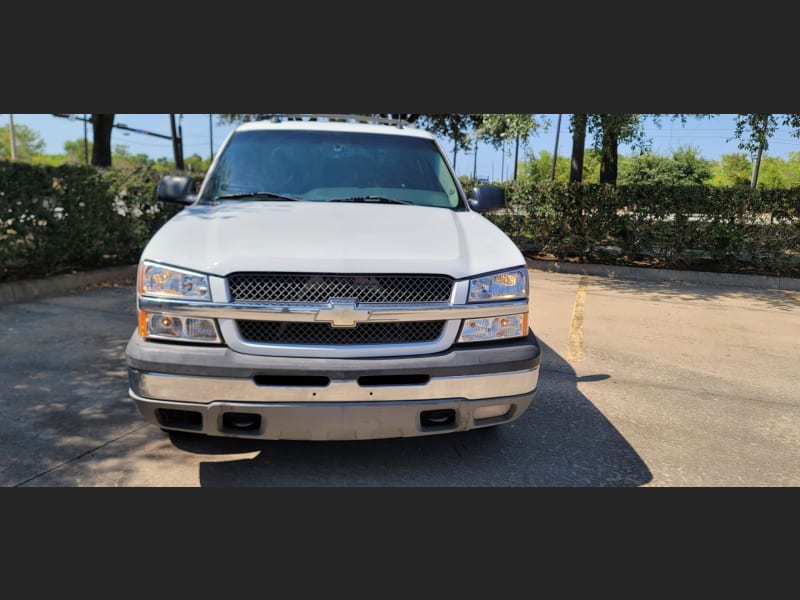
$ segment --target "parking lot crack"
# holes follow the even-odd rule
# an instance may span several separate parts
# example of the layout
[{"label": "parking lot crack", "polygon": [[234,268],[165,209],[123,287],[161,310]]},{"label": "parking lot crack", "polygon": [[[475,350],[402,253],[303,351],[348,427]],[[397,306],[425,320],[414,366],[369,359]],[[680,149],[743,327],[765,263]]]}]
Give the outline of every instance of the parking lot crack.
[{"label": "parking lot crack", "polygon": [[146,423],[104,443],[83,452],[67,460],[61,462],[33,476],[14,485],[14,487],[22,487],[31,482],[59,469],[71,463],[73,463],[91,454],[139,431],[150,425]]}]

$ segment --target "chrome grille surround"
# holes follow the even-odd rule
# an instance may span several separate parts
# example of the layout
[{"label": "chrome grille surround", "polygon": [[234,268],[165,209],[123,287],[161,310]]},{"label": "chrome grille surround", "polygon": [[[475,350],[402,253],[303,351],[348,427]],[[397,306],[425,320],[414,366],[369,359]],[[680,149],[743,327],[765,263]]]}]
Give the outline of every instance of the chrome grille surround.
[{"label": "chrome grille surround", "polygon": [[[354,306],[377,305],[445,304],[451,301],[455,282],[451,277],[432,275],[369,275],[345,274],[259,273],[234,273],[227,278],[230,302],[237,305],[275,304],[281,305],[326,306],[344,298]],[[238,319],[236,329],[244,343],[290,346],[328,346],[341,347],[422,344],[430,343],[440,338],[446,321],[404,321],[392,323],[360,323],[352,327],[338,327],[328,323],[300,323]]]},{"label": "chrome grille surround", "polygon": [[433,275],[359,275],[315,274],[253,273],[235,273],[227,277],[231,303],[240,304],[276,303],[325,304],[336,298],[354,299],[359,304],[399,304],[444,303],[450,302],[455,281],[450,277]]}]

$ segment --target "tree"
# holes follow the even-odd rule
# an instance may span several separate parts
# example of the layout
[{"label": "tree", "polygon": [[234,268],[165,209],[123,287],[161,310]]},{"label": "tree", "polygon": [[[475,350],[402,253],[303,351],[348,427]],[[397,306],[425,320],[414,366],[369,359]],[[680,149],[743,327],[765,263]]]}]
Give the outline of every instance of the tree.
[{"label": "tree", "polygon": [[616,185],[618,172],[618,151],[620,143],[630,143],[635,147],[646,148],[647,142],[644,136],[644,128],[642,124],[642,114],[597,114],[589,115],[588,128],[595,135],[596,145],[601,151],[600,183]]},{"label": "tree", "polygon": [[[649,117],[659,127],[662,114],[586,114],[584,115],[573,115],[571,125],[573,136],[573,164],[570,181],[579,182],[584,179],[582,171],[583,149],[586,133],[592,134],[594,146],[601,154],[600,183],[615,185],[617,180],[620,144],[628,144],[634,149],[648,153],[651,143],[645,135],[644,120]],[[686,121],[687,114],[671,114],[669,118]],[[709,114],[693,114],[697,119],[713,116]]]},{"label": "tree", "polygon": [[584,179],[584,164],[587,132],[593,136],[595,148],[599,150],[601,158],[599,179],[601,183],[616,184],[618,169],[618,150],[620,143],[628,143],[646,150],[648,145],[644,135],[644,129],[642,122],[644,115],[634,114],[572,114],[570,120],[570,130],[572,134],[572,153],[569,183],[581,183]]},{"label": "tree", "polygon": [[[519,180],[539,182],[549,181],[552,169],[553,155],[547,151],[540,151],[538,158],[532,154],[528,160],[521,163]],[[558,156],[556,162],[556,181],[567,181],[570,169],[569,161],[566,157]]]},{"label": "tree", "polygon": [[128,146],[119,144],[114,146],[112,158],[115,165],[119,167],[133,168],[138,167],[150,167],[154,162],[144,153],[140,153],[135,155],[131,153]]},{"label": "tree", "polygon": [[626,159],[620,163],[619,182],[623,184],[645,184],[656,183],[668,185],[701,185],[711,178],[712,162],[699,156],[698,150],[691,147],[680,147],[669,157],[654,154],[649,152]]},{"label": "tree", "polygon": [[785,163],[786,167],[786,172],[785,177],[787,181],[787,187],[800,187],[800,152],[790,152],[788,159]]},{"label": "tree", "polygon": [[681,146],[673,152],[672,159],[672,163],[674,167],[675,173],[674,177],[676,185],[701,185],[707,183],[712,174],[712,166],[713,162],[700,156],[698,148],[687,146]]},{"label": "tree", "polygon": [[211,159],[204,159],[199,155],[195,153],[188,157],[184,161],[186,170],[193,173],[206,173],[210,167]]},{"label": "tree", "polygon": [[800,114],[738,114],[736,118],[734,136],[738,141],[739,149],[746,150],[755,155],[755,164],[751,179],[751,188],[755,189],[757,182],[762,154],[769,149],[769,139],[774,136],[779,125],[792,129],[792,134],[796,137],[800,137]]},{"label": "tree", "polygon": [[90,164],[100,167],[110,167],[112,164],[112,156],[111,137],[113,129],[115,114],[92,114],[91,120],[93,131],[92,159]]},{"label": "tree", "polygon": [[[66,162],[73,164],[83,164],[85,161],[85,157],[86,149],[84,143],[84,138],[66,141],[64,144],[64,151],[66,155]],[[93,143],[88,140],[88,155],[91,156],[92,152]]]},{"label": "tree", "polygon": [[572,148],[569,183],[580,183],[583,179],[585,147],[587,120],[588,115],[584,114],[572,114],[570,121],[570,130],[572,134]]},{"label": "tree", "polygon": [[749,184],[751,179],[752,165],[746,154],[737,153],[735,154],[725,154],[721,156],[719,163],[716,164],[713,170],[713,174],[712,185],[727,187],[732,187],[745,186]]},{"label": "tree", "polygon": [[734,139],[738,140],[739,149],[750,151],[751,155],[761,149],[766,152],[769,148],[769,141],[774,135],[779,125],[790,129],[795,137],[800,137],[800,114],[737,114],[735,121]]},{"label": "tree", "polygon": [[480,115],[462,115],[470,118],[471,123],[476,131],[477,137],[492,144],[496,149],[510,140],[514,140],[515,144],[514,171],[514,179],[517,179],[518,171],[520,142],[525,146],[529,136],[539,128],[549,126],[549,122],[544,119],[538,122],[534,114],[484,114]]},{"label": "tree", "polygon": [[469,132],[479,129],[482,123],[483,115],[477,114],[422,114],[420,115],[408,115],[415,117],[412,122],[436,135],[453,141],[457,148],[463,150],[469,149],[471,144]]},{"label": "tree", "polygon": [[776,157],[765,157],[762,161],[760,171],[759,182],[759,186],[772,189],[786,189],[791,187],[787,166],[783,159]]},{"label": "tree", "polygon": [[[45,147],[45,143],[36,131],[28,126],[15,124],[14,128],[16,156],[18,160],[30,161],[34,155],[42,153]],[[0,158],[7,160],[11,160],[10,126],[0,130]]]}]

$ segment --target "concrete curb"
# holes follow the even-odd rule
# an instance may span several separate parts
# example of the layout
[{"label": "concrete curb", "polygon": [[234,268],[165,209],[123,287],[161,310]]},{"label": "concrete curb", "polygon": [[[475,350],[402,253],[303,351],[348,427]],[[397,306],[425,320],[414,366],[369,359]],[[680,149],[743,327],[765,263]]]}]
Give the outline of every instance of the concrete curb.
[{"label": "concrete curb", "polygon": [[573,263],[526,258],[528,268],[549,272],[589,275],[605,277],[643,281],[677,281],[707,285],[720,286],[728,286],[796,291],[800,291],[800,279],[794,278],[710,272],[688,271],[619,266],[613,265]]},{"label": "concrete curb", "polygon": [[66,294],[76,291],[85,286],[100,283],[136,277],[137,265],[124,266],[56,276],[49,278],[0,283],[0,305],[29,300],[44,297]]}]

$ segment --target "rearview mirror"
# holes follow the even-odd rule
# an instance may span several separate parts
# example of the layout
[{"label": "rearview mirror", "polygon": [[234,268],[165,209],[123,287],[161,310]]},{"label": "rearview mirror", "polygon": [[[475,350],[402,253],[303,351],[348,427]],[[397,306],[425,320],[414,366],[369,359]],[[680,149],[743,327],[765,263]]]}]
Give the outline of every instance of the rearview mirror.
[{"label": "rearview mirror", "polygon": [[184,176],[165,176],[158,182],[157,193],[157,200],[165,202],[170,202],[187,205],[194,203],[197,197],[193,195],[194,185],[194,181],[192,177]]},{"label": "rearview mirror", "polygon": [[482,186],[476,188],[469,193],[468,199],[471,208],[479,212],[494,212],[507,207],[504,189],[497,186]]}]

